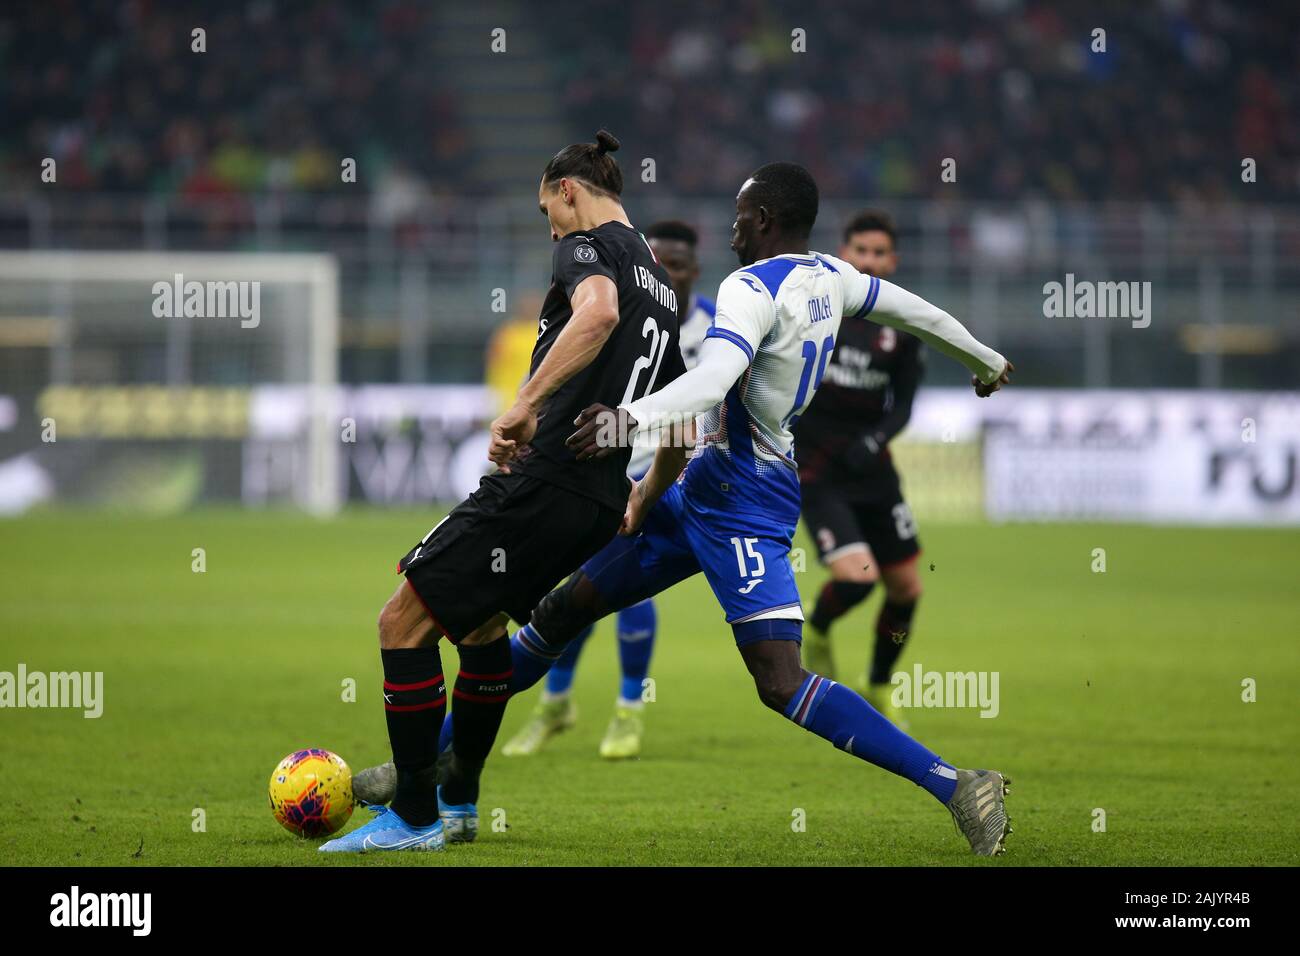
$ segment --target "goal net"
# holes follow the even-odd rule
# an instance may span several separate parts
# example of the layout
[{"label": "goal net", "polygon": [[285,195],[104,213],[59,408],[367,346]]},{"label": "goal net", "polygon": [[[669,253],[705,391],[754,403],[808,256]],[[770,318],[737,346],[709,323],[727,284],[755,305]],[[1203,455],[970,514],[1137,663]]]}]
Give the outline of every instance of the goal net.
[{"label": "goal net", "polygon": [[95,252],[0,252],[0,513],[20,511],[42,502],[97,504],[159,510],[222,502],[297,507],[322,515],[336,510],[341,502],[340,425],[337,416],[338,282],[335,258],[320,254]]}]

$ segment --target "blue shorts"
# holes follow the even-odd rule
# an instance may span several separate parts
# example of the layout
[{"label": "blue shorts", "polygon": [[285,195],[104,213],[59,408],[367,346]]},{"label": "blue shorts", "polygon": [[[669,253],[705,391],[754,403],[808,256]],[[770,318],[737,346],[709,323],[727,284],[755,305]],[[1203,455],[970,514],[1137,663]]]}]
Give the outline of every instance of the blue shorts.
[{"label": "blue shorts", "polygon": [[766,639],[799,640],[803,618],[800,598],[788,557],[796,525],[765,517],[725,512],[697,504],[686,497],[680,484],[674,484],[649,513],[640,533],[630,537],[617,537],[582,567],[610,610],[620,609],[646,599],[703,570],[739,645]]}]

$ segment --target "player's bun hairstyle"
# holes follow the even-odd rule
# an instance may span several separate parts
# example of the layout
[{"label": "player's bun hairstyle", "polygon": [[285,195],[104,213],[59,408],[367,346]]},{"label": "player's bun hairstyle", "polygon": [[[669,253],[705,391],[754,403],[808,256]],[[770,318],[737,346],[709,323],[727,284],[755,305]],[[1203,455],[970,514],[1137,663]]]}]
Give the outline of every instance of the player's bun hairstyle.
[{"label": "player's bun hairstyle", "polygon": [[810,234],[818,213],[819,205],[819,193],[815,181],[806,168],[794,163],[777,162],[761,166],[751,174],[753,185],[749,194],[751,201],[767,208],[782,231],[796,237],[806,237]]},{"label": "player's bun hairstyle", "polygon": [[663,220],[652,224],[645,230],[644,234],[647,239],[658,239],[674,241],[682,241],[694,249],[698,243],[698,235],[695,229],[685,222],[678,220]]},{"label": "player's bun hairstyle", "polygon": [[597,193],[614,197],[620,196],[623,188],[623,180],[621,170],[611,154],[620,148],[620,141],[607,130],[602,129],[597,132],[594,143],[578,143],[565,147],[552,158],[544,170],[542,181],[549,186],[562,178],[578,179]]},{"label": "player's bun hairstyle", "polygon": [[874,231],[880,231],[889,236],[892,245],[897,246],[897,229],[894,220],[888,213],[873,209],[868,209],[860,212],[853,217],[844,228],[843,237],[843,242],[846,246],[853,236],[860,233]]}]

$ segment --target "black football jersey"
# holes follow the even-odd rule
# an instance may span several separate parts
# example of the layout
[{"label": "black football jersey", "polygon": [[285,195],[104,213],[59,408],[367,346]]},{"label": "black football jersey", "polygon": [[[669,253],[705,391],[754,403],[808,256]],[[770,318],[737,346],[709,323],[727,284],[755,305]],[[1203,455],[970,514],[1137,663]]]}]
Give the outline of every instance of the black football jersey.
[{"label": "black football jersey", "polygon": [[564,441],[575,431],[574,419],[587,407],[598,402],[612,408],[638,399],[680,376],[685,370],[680,350],[677,305],[669,278],[638,231],[612,220],[593,230],[568,234],[554,246],[552,282],[540,314],[538,335],[529,370],[532,376],[572,316],[571,297],[580,282],[596,274],[612,279],[618,290],[619,323],[593,362],[563,385],[539,410],[538,428],[532,441],[521,449],[509,468],[592,498],[621,512],[625,508],[630,485],[625,475],[632,449],[601,459],[578,462]]},{"label": "black football jersey", "polygon": [[872,465],[865,472],[847,467],[844,452],[853,444],[871,438],[880,450],[873,463],[882,471],[882,480],[893,472],[886,444],[906,425],[923,369],[921,341],[913,336],[865,319],[843,318],[834,349],[816,397],[794,426],[795,448],[802,483],[833,482],[851,493],[855,489],[870,497]]}]

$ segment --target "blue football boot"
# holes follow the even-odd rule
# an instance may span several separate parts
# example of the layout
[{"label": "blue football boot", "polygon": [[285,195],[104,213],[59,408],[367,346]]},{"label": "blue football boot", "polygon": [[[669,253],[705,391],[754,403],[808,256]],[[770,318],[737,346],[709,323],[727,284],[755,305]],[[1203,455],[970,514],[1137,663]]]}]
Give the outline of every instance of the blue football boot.
[{"label": "blue football boot", "polygon": [[328,841],[319,848],[319,852],[352,852],[361,853],[398,850],[441,851],[444,847],[444,834],[441,820],[424,827],[412,827],[387,806],[372,806],[368,807],[374,815],[366,824],[341,837]]}]

